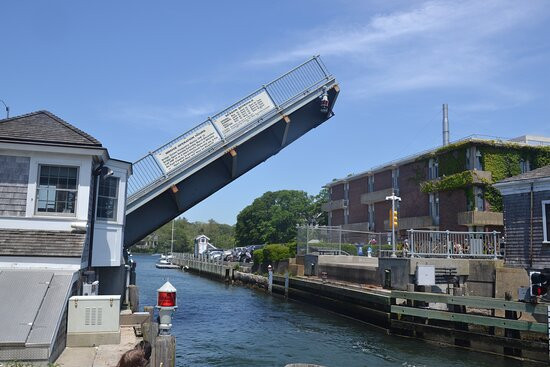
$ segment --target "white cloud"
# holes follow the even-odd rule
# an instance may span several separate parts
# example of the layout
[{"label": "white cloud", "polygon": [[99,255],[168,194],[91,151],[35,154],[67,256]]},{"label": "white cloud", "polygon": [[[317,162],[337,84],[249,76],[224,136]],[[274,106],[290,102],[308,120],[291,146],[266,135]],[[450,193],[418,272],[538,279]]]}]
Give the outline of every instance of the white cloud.
[{"label": "white cloud", "polygon": [[[263,65],[302,60],[312,55],[319,54],[323,57],[332,60],[336,68],[332,68],[344,76],[345,86],[349,94],[359,98],[386,93],[405,92],[429,88],[466,87],[484,88],[511,66],[518,57],[506,47],[506,37],[519,27],[535,23],[547,12],[544,2],[535,1],[525,2],[488,0],[480,1],[429,1],[405,10],[386,14],[379,14],[368,18],[366,24],[328,29],[318,29],[294,39],[301,39],[299,47],[254,59],[250,64]],[[514,93],[504,85],[499,85],[499,94],[512,103],[525,101],[528,93]],[[348,69],[359,73],[349,76],[344,75]],[[350,62],[354,68],[345,68]]]},{"label": "white cloud", "polygon": [[[109,111],[107,116],[110,120],[140,128],[149,129],[153,128],[171,133],[184,131],[188,128],[191,128],[205,120],[209,113],[213,112],[213,107],[209,105],[177,106],[162,106],[152,105],[146,106],[120,105],[113,108]],[[186,127],[182,131],[182,125]]]}]

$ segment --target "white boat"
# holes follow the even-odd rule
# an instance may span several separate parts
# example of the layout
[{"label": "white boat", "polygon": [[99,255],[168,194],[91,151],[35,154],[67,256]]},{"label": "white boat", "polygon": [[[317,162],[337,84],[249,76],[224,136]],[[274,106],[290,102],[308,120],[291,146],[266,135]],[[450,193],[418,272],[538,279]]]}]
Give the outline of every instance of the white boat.
[{"label": "white boat", "polygon": [[159,261],[155,264],[156,268],[163,269],[178,269],[182,267],[180,266],[172,263],[173,255],[173,245],[174,241],[173,237],[174,233],[174,221],[172,221],[172,230],[171,247],[171,251],[169,255],[165,255],[161,254]]},{"label": "white boat", "polygon": [[162,269],[177,269],[182,268],[178,265],[174,264],[169,261],[164,259],[160,259],[155,265],[157,268]]}]

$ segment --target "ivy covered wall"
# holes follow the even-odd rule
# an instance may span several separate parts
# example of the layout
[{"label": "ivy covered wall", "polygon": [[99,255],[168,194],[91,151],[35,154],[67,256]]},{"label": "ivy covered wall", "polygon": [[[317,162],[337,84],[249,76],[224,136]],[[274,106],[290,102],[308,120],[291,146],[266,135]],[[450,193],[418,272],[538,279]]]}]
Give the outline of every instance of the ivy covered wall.
[{"label": "ivy covered wall", "polygon": [[[503,211],[502,198],[499,191],[492,186],[493,183],[509,177],[521,174],[521,161],[529,161],[531,169],[539,168],[550,164],[550,146],[524,146],[513,143],[491,142],[476,142],[466,141],[447,145],[421,157],[417,160],[427,160],[431,158],[437,158],[439,163],[439,180],[426,181],[421,183],[421,192],[428,193],[461,189],[465,190],[467,200],[473,200],[473,192],[472,185],[476,182],[484,187],[484,196],[489,205],[489,210],[499,212]],[[466,150],[474,144],[481,153],[483,171],[488,171],[492,173],[492,180],[475,180],[472,171],[466,171]]]}]

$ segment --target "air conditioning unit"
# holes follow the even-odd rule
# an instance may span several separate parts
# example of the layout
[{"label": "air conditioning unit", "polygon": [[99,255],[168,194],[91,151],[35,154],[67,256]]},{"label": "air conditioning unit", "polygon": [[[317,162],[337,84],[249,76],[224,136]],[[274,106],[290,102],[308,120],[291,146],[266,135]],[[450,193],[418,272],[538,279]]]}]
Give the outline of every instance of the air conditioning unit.
[{"label": "air conditioning unit", "polygon": [[68,312],[67,341],[67,346],[74,347],[86,347],[107,344],[120,344],[120,295],[103,295],[101,296],[74,296],[69,299]]}]

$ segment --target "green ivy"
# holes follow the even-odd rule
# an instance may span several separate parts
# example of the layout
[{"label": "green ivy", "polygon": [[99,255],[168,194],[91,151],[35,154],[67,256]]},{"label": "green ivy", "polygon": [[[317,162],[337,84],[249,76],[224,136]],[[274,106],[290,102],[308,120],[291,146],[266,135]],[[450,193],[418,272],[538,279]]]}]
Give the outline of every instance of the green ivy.
[{"label": "green ivy", "polygon": [[505,178],[513,176],[521,173],[520,161],[523,159],[529,159],[528,153],[515,149],[502,150],[502,148],[494,147],[479,147],[482,154],[482,161],[483,169],[492,173],[493,182],[499,181]]},{"label": "green ivy", "polygon": [[439,172],[440,176],[448,176],[464,171],[466,168],[466,148],[464,147],[452,151],[446,152],[438,156]]},{"label": "green ivy", "polygon": [[441,178],[436,180],[428,181],[421,183],[421,191],[425,193],[432,193],[442,191],[447,191],[464,188],[470,186],[474,181],[474,171],[464,171],[449,176],[445,176]]}]

